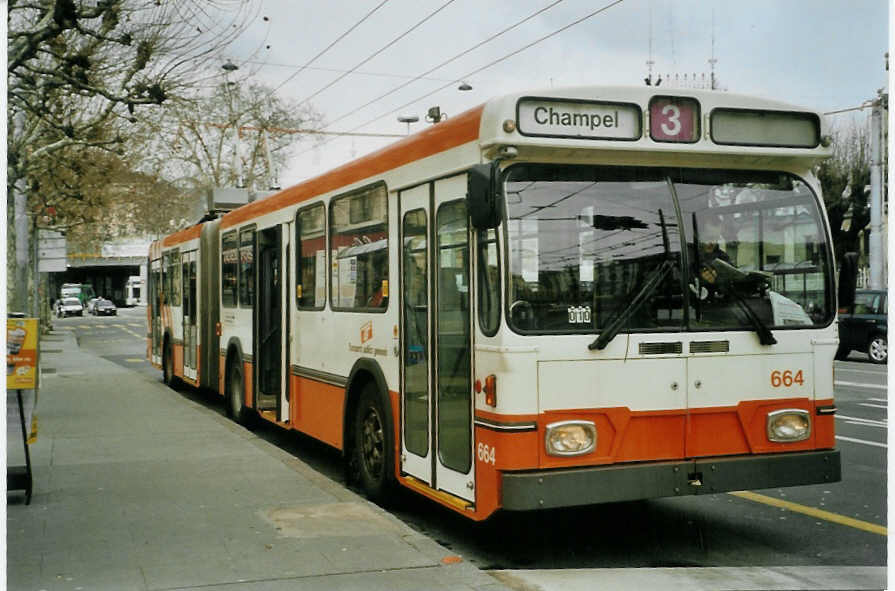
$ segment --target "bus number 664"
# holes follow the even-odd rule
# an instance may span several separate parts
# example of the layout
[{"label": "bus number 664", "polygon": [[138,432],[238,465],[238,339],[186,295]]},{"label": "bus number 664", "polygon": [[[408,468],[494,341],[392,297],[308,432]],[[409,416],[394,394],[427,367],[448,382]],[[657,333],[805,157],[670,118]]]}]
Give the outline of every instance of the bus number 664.
[{"label": "bus number 664", "polygon": [[494,465],[496,461],[496,449],[486,444],[478,443],[477,446],[477,454],[478,460],[485,463],[489,463]]},{"label": "bus number 664", "polygon": [[790,387],[794,384],[801,386],[804,384],[803,374],[803,370],[797,370],[795,374],[790,370],[781,371],[779,370],[774,370],[770,375],[771,386],[775,388],[784,387]]}]

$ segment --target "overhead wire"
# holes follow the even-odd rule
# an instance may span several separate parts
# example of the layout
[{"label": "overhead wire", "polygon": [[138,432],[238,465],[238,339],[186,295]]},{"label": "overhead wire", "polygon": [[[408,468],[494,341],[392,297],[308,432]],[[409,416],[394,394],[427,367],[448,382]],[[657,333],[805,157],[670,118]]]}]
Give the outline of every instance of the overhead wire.
[{"label": "overhead wire", "polygon": [[[544,7],[534,12],[528,16],[496,33],[467,49],[442,62],[423,73],[413,77],[406,82],[354,109],[338,117],[324,125],[323,130],[335,123],[344,119],[358,111],[379,101],[406,87],[410,84],[419,80],[423,79],[430,74],[466,55],[525,23],[564,1],[562,0],[557,0]],[[455,80],[449,80],[447,84],[453,84]]]},{"label": "overhead wire", "polygon": [[298,103],[298,106],[303,105],[326,90],[330,88],[356,70],[376,57],[425,23],[457,0],[447,0],[447,1],[401,34],[396,37],[378,50],[338,77],[309,96]]},{"label": "overhead wire", "polygon": [[[577,25],[590,19],[625,1],[623,0],[615,0],[600,8],[571,22],[564,26],[536,39],[509,53],[455,79],[448,83],[441,86],[404,104],[352,128],[348,132],[353,132],[431,96],[460,81],[467,79],[512,57]],[[311,150],[318,149],[332,142],[334,139],[326,140],[300,153],[296,157],[306,153]]]},{"label": "overhead wire", "polygon": [[312,58],[296,71],[271,91],[270,96],[297,76],[341,41],[358,27],[390,0],[383,0],[372,9],[358,21],[326,47]]}]

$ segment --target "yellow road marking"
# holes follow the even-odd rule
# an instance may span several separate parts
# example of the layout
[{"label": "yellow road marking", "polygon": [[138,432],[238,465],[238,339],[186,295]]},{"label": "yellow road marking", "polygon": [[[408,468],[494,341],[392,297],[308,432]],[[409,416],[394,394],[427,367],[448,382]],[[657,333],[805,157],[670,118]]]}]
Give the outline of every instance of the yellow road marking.
[{"label": "yellow road marking", "polygon": [[887,528],[880,525],[848,517],[819,509],[748,491],[741,491],[737,492],[730,492],[731,495],[752,501],[790,510],[796,512],[842,525],[877,534],[887,537]]},{"label": "yellow road marking", "polygon": [[128,358],[124,361],[131,363],[141,363],[145,360],[141,358]]}]

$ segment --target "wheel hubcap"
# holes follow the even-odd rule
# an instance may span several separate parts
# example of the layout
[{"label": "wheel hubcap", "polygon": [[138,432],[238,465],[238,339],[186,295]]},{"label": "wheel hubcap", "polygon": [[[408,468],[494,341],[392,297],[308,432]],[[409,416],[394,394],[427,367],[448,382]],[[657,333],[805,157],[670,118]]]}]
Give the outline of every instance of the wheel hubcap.
[{"label": "wheel hubcap", "polygon": [[240,412],[242,396],[242,391],[239,374],[235,374],[231,376],[231,395],[230,399],[232,415],[235,417]]},{"label": "wheel hubcap", "polygon": [[375,478],[378,478],[383,468],[384,444],[384,434],[381,420],[376,410],[371,408],[367,412],[363,422],[362,453],[365,466],[369,474]]},{"label": "wheel hubcap", "polygon": [[869,351],[870,355],[874,360],[881,361],[887,357],[887,342],[881,339],[876,339],[871,342]]}]

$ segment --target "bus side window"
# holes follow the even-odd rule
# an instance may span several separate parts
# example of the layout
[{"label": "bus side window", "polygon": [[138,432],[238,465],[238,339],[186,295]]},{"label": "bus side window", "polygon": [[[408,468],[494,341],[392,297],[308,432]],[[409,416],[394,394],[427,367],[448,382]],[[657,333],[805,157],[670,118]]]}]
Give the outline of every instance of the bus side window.
[{"label": "bus side window", "polygon": [[383,311],[387,308],[389,292],[388,277],[388,226],[386,188],[382,183],[332,199],[330,207],[330,248],[332,260],[330,287],[331,304],[333,308],[347,310],[362,309]]},{"label": "bus side window", "polygon": [[321,202],[301,210],[296,214],[296,267],[297,286],[296,293],[297,305],[299,309],[308,310],[322,310],[325,304],[326,251],[325,242],[325,207]]},{"label": "bus side window", "polygon": [[500,319],[500,292],[499,259],[496,234],[496,229],[482,230],[478,235],[478,287],[479,321],[482,332],[489,336],[493,336],[498,330]]},{"label": "bus side window", "polygon": [[254,304],[254,286],[255,276],[254,251],[255,233],[254,228],[240,230],[239,239],[239,270],[238,274],[239,292],[239,306],[245,308],[251,308]]},{"label": "bus side window", "polygon": [[232,308],[236,306],[237,302],[237,282],[238,246],[236,232],[233,231],[223,235],[222,239],[221,258],[221,290],[222,306],[228,308]]}]

